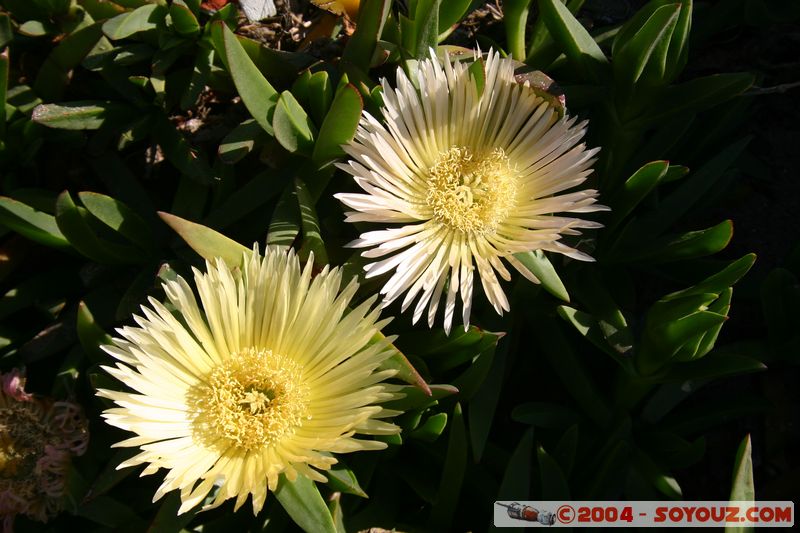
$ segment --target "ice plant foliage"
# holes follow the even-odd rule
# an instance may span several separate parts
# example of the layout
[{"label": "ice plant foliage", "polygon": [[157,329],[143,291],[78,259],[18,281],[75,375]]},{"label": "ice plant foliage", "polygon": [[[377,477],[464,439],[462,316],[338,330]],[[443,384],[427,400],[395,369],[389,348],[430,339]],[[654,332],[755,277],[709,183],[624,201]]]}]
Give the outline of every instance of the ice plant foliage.
[{"label": "ice plant foliage", "polygon": [[352,210],[347,213],[348,222],[371,222],[391,226],[362,234],[352,245],[367,249],[362,256],[381,259],[366,266],[368,277],[394,272],[382,289],[384,307],[405,293],[401,309],[406,310],[418,296],[412,320],[416,323],[427,309],[428,323],[432,327],[442,294],[446,292],[444,327],[450,332],[458,293],[463,301],[462,316],[465,328],[469,322],[476,268],[486,296],[498,314],[510,308],[498,278],[511,279],[504,261],[535,283],[539,280],[512,254],[537,250],[557,252],[582,261],[592,258],[561,241],[563,235],[578,235],[580,229],[601,227],[598,223],[557,213],[583,213],[607,209],[595,202],[599,192],[589,189],[565,192],[585,182],[598,149],[588,150],[582,140],[587,124],[563,115],[527,83],[518,83],[514,76],[515,62],[490,52],[486,58],[483,88],[465,62],[439,61],[435,55],[419,63],[417,86],[398,68],[396,89],[383,79],[384,123],[365,112],[353,142],[344,148],[352,160],[340,167],[352,174],[364,193],[341,193],[336,196]]},{"label": "ice plant foliage", "polygon": [[65,490],[65,483],[71,457],[82,455],[87,449],[89,437],[86,420],[80,407],[74,403],[37,397],[24,391],[25,379],[18,370],[0,376],[0,456],[0,514],[3,518],[4,531],[11,531],[14,517],[19,514],[41,522],[46,522],[60,511]]},{"label": "ice plant foliage", "polygon": [[142,452],[118,467],[147,464],[142,476],[166,468],[167,474],[154,499],[176,489],[180,490],[182,514],[208,499],[206,508],[212,508],[235,496],[237,510],[251,494],[255,514],[263,507],[268,490],[275,490],[281,473],[293,481],[299,474],[323,483],[327,478],[317,470],[328,470],[338,460],[330,454],[386,448],[382,441],[356,438],[356,434],[375,435],[399,433],[399,427],[381,419],[397,414],[377,404],[396,396],[391,385],[382,383],[396,371],[377,369],[391,353],[387,341],[370,341],[387,321],[378,321],[380,309],[374,307],[374,297],[349,311],[349,304],[358,286],[354,281],[341,290],[341,270],[325,268],[312,278],[313,258],[303,267],[294,253],[270,247],[262,257],[257,248],[243,259],[242,267],[230,268],[220,260],[207,264],[206,272],[194,271],[199,302],[188,282],[181,277],[164,285],[170,308],[154,299],[141,309],[145,317],[134,317],[138,327],[124,327],[107,351],[119,362],[106,370],[136,392],[102,390],[98,393],[119,405],[103,413],[108,423],[137,434],[115,446],[140,447]]}]

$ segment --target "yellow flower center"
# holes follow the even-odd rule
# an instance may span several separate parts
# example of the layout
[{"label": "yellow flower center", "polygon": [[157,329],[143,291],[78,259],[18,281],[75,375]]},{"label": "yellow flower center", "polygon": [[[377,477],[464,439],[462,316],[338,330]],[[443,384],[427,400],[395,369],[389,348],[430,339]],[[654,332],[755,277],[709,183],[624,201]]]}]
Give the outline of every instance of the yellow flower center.
[{"label": "yellow flower center", "polygon": [[189,404],[194,412],[195,435],[209,446],[216,446],[220,438],[226,442],[247,451],[274,444],[294,433],[304,420],[310,419],[308,412],[308,389],[302,383],[301,366],[291,359],[264,349],[249,348],[230,355],[228,360],[211,371],[203,383],[193,388],[189,394]]},{"label": "yellow flower center", "polygon": [[439,159],[429,170],[429,187],[426,201],[432,209],[435,218],[455,230],[484,234],[494,232],[501,221],[506,217],[515,204],[516,190],[516,177],[507,157],[502,149],[496,148],[488,154],[476,155],[467,147],[455,147],[439,155]]}]

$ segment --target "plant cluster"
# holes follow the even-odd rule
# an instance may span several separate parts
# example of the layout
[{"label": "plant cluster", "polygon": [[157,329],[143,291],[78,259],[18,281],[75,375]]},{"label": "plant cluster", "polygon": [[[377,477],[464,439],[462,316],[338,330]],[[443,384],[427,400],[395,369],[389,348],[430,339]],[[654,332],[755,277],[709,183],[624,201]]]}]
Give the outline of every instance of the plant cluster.
[{"label": "plant cluster", "polygon": [[[503,0],[501,24],[491,18],[498,5],[468,0],[278,2],[277,21],[285,26],[304,15],[302,31],[287,41],[246,17],[258,2],[177,0],[2,0],[0,26],[0,369],[26,368],[27,389],[81,408],[89,424],[88,449],[59,464],[60,515],[0,507],[20,531],[77,528],[123,531],[358,531],[374,527],[438,531],[488,529],[495,499],[754,499],[750,436],[731,420],[773,412],[774,401],[725,387],[735,375],[797,371],[800,260],[769,272],[761,285],[765,334],[723,342],[724,323],[737,308],[734,287],[754,265],[755,254],[730,254],[733,221],[707,219],[749,150],[746,126],[759,76],[749,71],[700,75],[685,70],[695,51],[733,27],[800,20],[798,4],[765,0],[649,0],[628,16],[608,15],[589,0]],[[701,493],[690,475],[709,460],[716,428],[737,432],[725,459],[726,493]],[[213,461],[265,443],[289,443],[238,470]],[[225,447],[206,436],[210,456],[177,441],[198,438],[199,427],[227,434]],[[194,405],[203,406],[190,431],[182,419],[158,420]],[[296,366],[310,348],[320,357],[312,380]],[[9,478],[7,428],[3,430],[0,483]],[[237,429],[236,405],[261,418]],[[790,449],[789,436],[771,440],[778,456]],[[700,388],[713,389],[718,398],[693,401]],[[222,373],[203,373],[232,354]],[[281,412],[267,412],[278,391]],[[280,319],[251,324],[271,312]]]}]

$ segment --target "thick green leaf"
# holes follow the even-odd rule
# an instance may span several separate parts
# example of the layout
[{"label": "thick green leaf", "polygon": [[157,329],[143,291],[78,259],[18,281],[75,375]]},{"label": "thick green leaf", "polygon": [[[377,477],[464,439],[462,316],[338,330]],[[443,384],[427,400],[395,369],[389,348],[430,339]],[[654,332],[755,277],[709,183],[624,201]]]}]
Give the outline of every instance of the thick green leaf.
[{"label": "thick green leaf", "polygon": [[142,259],[140,249],[118,244],[101,239],[89,224],[90,215],[84,208],[76,206],[68,191],[64,191],[58,197],[56,204],[56,222],[61,232],[74,248],[83,255],[92,260],[102,264],[135,263],[141,262]]},{"label": "thick green leaf", "polygon": [[631,85],[638,81],[646,67],[653,65],[663,74],[666,67],[667,52],[672,33],[677,22],[681,11],[681,3],[673,3],[654,8],[645,22],[634,18],[626,24],[637,24],[631,28],[624,26],[617,35],[614,42],[613,55],[613,63],[615,76],[618,81],[624,84]]},{"label": "thick green leaf", "polygon": [[172,491],[165,496],[163,501],[160,505],[157,513],[147,528],[147,533],[172,533],[182,531],[194,518],[200,508],[199,503],[195,509],[179,514],[178,513],[182,503],[179,491]]},{"label": "thick green leaf", "polygon": [[433,384],[429,386],[430,394],[418,387],[412,386],[403,386],[400,392],[405,397],[398,399],[389,401],[382,404],[386,409],[404,411],[410,411],[416,409],[422,409],[434,404],[440,399],[453,395],[458,393],[458,389],[451,385]]},{"label": "thick green leaf", "polygon": [[250,58],[236,37],[226,25],[220,21],[212,23],[212,35],[215,36],[214,43],[217,52],[223,59],[239,94],[251,115],[265,131],[271,135],[273,134],[272,117],[279,95],[273,87],[266,79]]},{"label": "thick green leaf", "polygon": [[654,102],[650,109],[638,118],[629,123],[629,127],[636,131],[657,125],[680,114],[692,114],[712,106],[720,104],[734,97],[739,95],[752,86],[755,79],[753,75],[748,73],[732,73],[730,74],[718,74],[696,79],[666,88]]},{"label": "thick green leaf", "polygon": [[734,463],[734,468],[731,487],[730,501],[755,501],[755,496],[752,457],[752,447],[750,435],[748,434],[739,445]]},{"label": "thick green leaf", "polygon": [[711,379],[716,379],[724,377],[766,370],[767,366],[761,362],[748,356],[733,354],[717,355],[713,353],[708,356],[695,361],[678,363],[671,365],[667,373],[657,379],[662,382],[671,381],[684,382],[688,380]]},{"label": "thick green leaf", "polygon": [[327,71],[320,71],[311,75],[308,81],[308,101],[309,111],[315,123],[319,125],[323,124],[325,118],[334,98],[334,89]]},{"label": "thick green leaf", "polygon": [[438,16],[439,20],[439,24],[438,31],[440,35],[448,30],[453,26],[458,23],[467,12],[471,4],[471,0],[443,0],[440,4]]},{"label": "thick green leaf", "polygon": [[675,236],[668,236],[652,240],[643,245],[639,242],[629,242],[619,244],[619,249],[604,257],[604,262],[608,264],[621,263],[662,263],[703,257],[714,254],[726,248],[733,235],[733,223],[729,219],[715,226],[704,230],[689,232]]},{"label": "thick green leaf", "polygon": [[537,455],[540,473],[542,500],[570,500],[570,489],[564,474],[560,466],[546,451],[542,446],[537,446]]},{"label": "thick green leaf", "polygon": [[314,146],[315,131],[312,123],[305,111],[289,91],[284,91],[280,96],[276,105],[272,122],[275,137],[282,146],[291,153],[297,152],[310,156]]},{"label": "thick green leaf", "polygon": [[747,145],[750,139],[746,138],[731,145],[718,155],[711,159],[696,172],[687,176],[679,187],[660,203],[657,209],[635,222],[634,231],[635,236],[650,239],[662,233],[685,215],[701,196],[711,189],[727,169],[738,157]]},{"label": "thick green leaf", "polygon": [[[683,357],[677,357],[682,347],[697,336],[721,325],[726,320],[727,316],[709,311],[699,310],[686,315],[681,301],[673,301],[658,307],[654,306],[648,314],[640,348],[636,354],[636,364],[643,374],[650,374],[668,362],[671,358],[684,359]],[[689,359],[695,354],[688,354]],[[691,302],[692,307],[697,305]]]},{"label": "thick green leaf", "polygon": [[574,465],[579,436],[579,426],[576,424],[567,429],[559,440],[555,449],[553,456],[560,465],[562,470],[566,475],[570,474]]},{"label": "thick green leaf", "polygon": [[666,327],[667,323],[680,318],[691,315],[699,311],[707,311],[709,306],[719,297],[719,293],[713,292],[703,292],[695,294],[684,294],[679,297],[673,297],[669,296],[660,299],[653,304],[648,312],[654,323],[661,327]]},{"label": "thick green leaf", "polygon": [[110,44],[103,36],[101,23],[87,25],[75,31],[62,40],[52,51],[39,68],[33,87],[37,94],[46,101],[61,100],[64,89],[69,80],[72,69],[79,65],[90,51],[100,52],[112,49]]},{"label": "thick green leaf", "polygon": [[659,463],[665,468],[671,469],[688,467],[698,463],[703,459],[706,448],[706,438],[700,437],[691,441],[682,438],[668,431],[654,430],[653,432],[642,435],[639,439],[643,446],[647,446],[647,452],[650,456],[658,459]]},{"label": "thick green leaf", "polygon": [[[309,82],[312,76],[310,70],[304,70],[298,74],[297,78],[293,83],[290,90],[301,106],[309,106]],[[326,74],[327,78],[327,71],[320,71]]]},{"label": "thick green leaf", "polygon": [[335,493],[331,495],[328,501],[328,507],[336,529],[337,533],[347,533],[344,523],[344,513],[341,504],[341,494]]},{"label": "thick green leaf", "polygon": [[117,0],[113,3],[105,0],[81,0],[80,6],[96,20],[108,19],[125,12],[125,7],[134,8],[148,4],[147,0]]},{"label": "thick green leaf", "polygon": [[428,332],[413,333],[409,332],[401,337],[406,352],[413,355],[423,357],[435,375],[477,359],[480,354],[488,350],[493,351],[499,341],[506,333],[496,333],[484,331],[472,325],[466,331],[462,328],[458,328],[448,336],[443,330],[436,331],[432,334]]},{"label": "thick green leaf", "polygon": [[698,389],[702,387],[705,382],[689,380],[682,382],[669,382],[657,388],[646,402],[642,410],[642,419],[649,423],[654,424],[658,422],[684,400]]},{"label": "thick green leaf", "polygon": [[563,50],[569,60],[574,64],[576,68],[590,77],[595,81],[602,79],[607,68],[608,60],[593,38],[560,0],[539,0],[538,7],[550,33]]},{"label": "thick green leaf", "polygon": [[[41,100],[29,86],[22,84],[7,88],[6,97],[6,103],[24,114],[30,113],[36,106],[42,103]],[[7,56],[7,50],[3,52]]]},{"label": "thick green leaf", "polygon": [[223,235],[209,228],[167,213],[159,212],[159,216],[168,225],[196,252],[206,260],[212,261],[216,258],[220,258],[231,268],[241,265],[245,254],[250,254],[251,250]]},{"label": "thick green leaf", "polygon": [[268,229],[267,240],[267,244],[272,244],[286,246],[291,246],[294,242],[300,232],[300,214],[299,203],[296,198],[297,192],[295,183],[292,181],[285,187],[279,200],[273,212],[273,215]]},{"label": "thick green leaf", "polygon": [[93,70],[108,68],[107,61],[108,56],[112,54],[111,65],[125,67],[143,63],[152,59],[156,51],[153,47],[145,43],[132,42],[129,44],[119,44],[110,52],[98,54],[91,54],[84,63],[84,66]]},{"label": "thick green leaf", "polygon": [[[5,138],[7,114],[7,95],[9,76],[9,49],[5,49],[0,52],[0,141]],[[7,20],[7,16],[0,14],[0,21]]]},{"label": "thick green leaf", "polygon": [[500,485],[496,499],[499,500],[524,500],[528,499],[530,495],[531,473],[531,463],[534,447],[533,437],[534,433],[534,428],[529,428],[519,440],[506,466]]},{"label": "thick green leaf", "polygon": [[169,12],[172,22],[173,27],[178,34],[182,36],[193,36],[199,34],[200,30],[200,25],[192,11],[180,0],[175,0],[169,7]]},{"label": "thick green leaf", "polygon": [[564,301],[569,302],[570,298],[565,286],[561,280],[552,264],[542,250],[537,250],[529,252],[519,252],[513,256],[538,279],[542,286],[546,290],[554,296]]},{"label": "thick green leaf", "polygon": [[[678,75],[685,65],[688,51],[687,41],[692,15],[692,0],[651,0],[623,25],[617,33],[612,48],[612,55],[615,60],[615,70],[617,59],[627,55],[642,56],[646,55],[650,57],[644,76],[650,85],[655,83],[664,84],[671,82]],[[659,25],[665,16],[664,11],[667,6],[671,11],[678,10],[677,18],[668,31],[663,31],[669,24]],[[638,52],[631,48],[635,41],[638,45]]]},{"label": "thick green leaf", "polygon": [[218,156],[226,163],[233,164],[239,161],[247,155],[252,152],[255,146],[264,142],[266,136],[262,127],[253,119],[247,119],[236,127],[222,139],[218,149]]},{"label": "thick green leaf", "polygon": [[[406,434],[418,428],[424,414],[423,410],[413,410],[415,411],[408,412],[395,418],[395,422],[401,427],[403,433]],[[432,494],[429,499],[425,498],[431,502],[433,502],[435,498]]]},{"label": "thick green leaf", "polygon": [[317,165],[321,166],[344,155],[341,145],[348,143],[353,139],[363,110],[363,100],[358,90],[350,83],[339,88],[320,129],[317,141],[314,147],[312,159]]},{"label": "thick green leaf", "polygon": [[109,151],[96,158],[90,158],[88,162],[97,178],[105,187],[111,196],[125,203],[137,212],[140,217],[149,221],[152,227],[159,226],[160,222],[156,214],[154,204],[142,185],[140,180],[115,152]]},{"label": "thick green leaf", "polygon": [[[204,213],[210,192],[209,182],[202,178],[193,176],[187,172],[181,172],[176,189],[169,209],[173,213],[188,219],[199,220]],[[180,164],[189,171],[193,165],[196,172],[205,166],[203,159],[193,160],[194,154],[182,135],[173,129],[178,135],[174,140],[175,142],[171,150],[173,164]]]},{"label": "thick green leaf", "polygon": [[[528,42],[527,55],[525,62],[532,67],[545,70],[561,55],[561,51],[559,47],[552,37],[542,16],[537,16],[531,28],[530,35]],[[566,5],[568,10],[574,15],[582,8],[585,0],[567,0]]]},{"label": "thick green leaf", "polygon": [[308,189],[304,182],[298,178],[295,178],[296,195],[300,212],[301,229],[303,234],[301,247],[299,253],[301,259],[308,257],[310,252],[314,252],[314,260],[316,264],[323,266],[328,264],[328,257],[324,242],[321,235],[321,230],[314,203],[311,199]]},{"label": "thick green leaf", "polygon": [[710,293],[719,294],[737,282],[750,270],[756,259],[755,254],[747,254],[741,258],[730,263],[724,268],[716,274],[710,276],[701,282],[689,288],[669,294],[661,300],[667,301],[692,296],[702,295]]},{"label": "thick green leaf", "polygon": [[[28,338],[28,332],[9,332],[3,331],[4,337],[9,337],[16,343],[21,343],[15,355],[21,363],[27,365],[50,358],[73,347],[75,339],[72,333],[74,323],[71,316],[53,321],[46,325],[31,328],[32,337]],[[59,358],[50,359],[50,363],[56,365]],[[7,340],[4,344],[8,344]]]},{"label": "thick green leaf", "polygon": [[315,483],[303,475],[298,475],[294,482],[290,481],[282,474],[277,489],[274,494],[284,509],[299,527],[310,533],[336,533],[336,529],[329,511]]},{"label": "thick green leaf", "polygon": [[631,369],[631,363],[630,357],[623,357],[629,350],[617,351],[624,348],[620,344],[613,345],[606,337],[607,328],[601,327],[599,322],[590,314],[571,307],[562,305],[557,308],[558,314],[577,329],[579,333],[602,351],[609,355],[618,363],[626,369]]},{"label": "thick green leaf", "polygon": [[27,238],[46,246],[70,250],[71,246],[58,227],[53,216],[35,209],[23,203],[8,197],[0,196],[0,223]]},{"label": "thick green leaf", "polygon": [[76,514],[90,520],[105,527],[118,530],[124,527],[141,531],[147,529],[146,524],[135,512],[130,506],[120,502],[106,495],[104,495],[80,503]]},{"label": "thick green leaf", "polygon": [[13,29],[11,23],[11,19],[7,13],[0,13],[0,50],[6,47],[13,39]]},{"label": "thick green leaf", "polygon": [[451,530],[451,525],[458,506],[467,463],[467,440],[461,406],[458,402],[454,408],[449,433],[447,453],[445,457],[443,469],[435,504],[432,509],[430,521],[435,530],[442,531]]},{"label": "thick green leaf", "polygon": [[0,319],[6,319],[19,311],[33,307],[40,303],[54,298],[63,299],[70,298],[79,293],[82,285],[77,273],[63,268],[58,268],[54,270],[46,270],[42,273],[30,275],[8,290],[0,299]]},{"label": "thick green leaf", "polygon": [[[218,207],[213,210],[204,222],[205,225],[219,229],[223,229],[240,220],[273,199],[284,189],[292,169],[286,169],[277,172],[270,169],[255,175],[251,180],[239,187]],[[255,127],[263,134],[263,132],[258,125],[254,123]]]},{"label": "thick green leaf", "polygon": [[475,84],[479,95],[482,94],[485,86],[486,78],[485,62],[483,58],[479,58],[468,65],[468,69],[470,76]]},{"label": "thick green leaf", "polygon": [[[418,372],[408,360],[405,355],[392,344],[388,345],[394,352],[392,356],[384,361],[380,366],[380,370],[385,370],[389,369],[398,370],[395,377],[422,390],[426,395],[431,396],[431,390],[429,386]],[[382,332],[377,332],[371,341],[376,343],[381,341],[386,338]]]},{"label": "thick green leaf", "polygon": [[40,19],[45,20],[52,17],[57,18],[66,15],[70,7],[70,0],[4,0],[3,4],[3,8],[12,14],[18,20]]},{"label": "thick green leaf", "polygon": [[[674,147],[684,140],[693,127],[697,116],[691,116],[679,115],[670,119],[666,119],[658,123],[648,138],[637,150],[632,159],[628,163],[630,172],[637,166],[646,162],[666,158]],[[744,100],[736,103],[748,103]],[[705,149],[704,154],[709,152]],[[728,129],[726,133],[732,131]]]},{"label": "thick green leaf", "polygon": [[52,128],[72,130],[94,130],[99,128],[108,120],[120,120],[132,115],[132,110],[127,106],[118,102],[94,101],[77,101],[58,104],[41,104],[33,109],[31,120],[39,124]]},{"label": "thick green leaf", "polygon": [[671,474],[667,473],[649,457],[643,452],[637,449],[634,453],[635,460],[639,473],[654,487],[665,496],[672,500],[677,500],[682,498],[682,490],[679,484]]},{"label": "thick green leaf", "polygon": [[115,451],[109,458],[100,472],[94,478],[90,488],[86,496],[86,500],[90,500],[106,493],[132,474],[137,471],[137,467],[128,467],[121,469],[117,469],[117,466],[133,457],[137,453],[131,449],[122,448]]},{"label": "thick green leaf", "polygon": [[125,38],[139,32],[157,29],[163,22],[169,10],[163,5],[153,3],[142,6],[130,12],[126,12],[108,20],[102,26],[103,31],[107,37],[113,40],[117,40]]},{"label": "thick green leaf", "polygon": [[575,277],[572,284],[576,299],[585,305],[589,312],[595,319],[607,343],[619,354],[623,355],[628,354],[634,343],[634,336],[624,314],[609,291],[612,286],[601,277],[597,270],[584,275]]},{"label": "thick green leaf", "polygon": [[[738,447],[735,460],[731,487],[730,502],[753,502],[755,498],[754,478],[753,473],[751,436],[748,434],[743,440]],[[754,530],[753,524],[740,526],[726,525],[725,530],[726,533],[748,533]]]},{"label": "thick green leaf", "polygon": [[193,107],[197,102],[198,98],[204,89],[209,83],[215,53],[214,49],[207,45],[201,45],[198,48],[193,69],[184,93],[181,95],[180,104],[181,109],[187,110]]},{"label": "thick green leaf", "polygon": [[584,366],[561,331],[559,323],[550,318],[542,317],[532,322],[532,331],[547,359],[568,393],[570,393],[584,412],[596,423],[605,424],[610,420],[611,414],[607,403],[601,394],[597,391]]},{"label": "thick green leaf", "polygon": [[80,343],[91,362],[99,362],[106,361],[108,357],[99,346],[112,344],[112,339],[96,322],[91,312],[85,303],[81,301],[78,306],[77,321],[76,329]]},{"label": "thick green leaf", "polygon": [[620,473],[629,462],[631,453],[630,444],[623,440],[618,440],[610,439],[602,453],[596,453],[597,459],[596,466],[591,469],[590,477],[593,479],[585,490],[586,499],[599,499],[603,496],[618,490],[621,479]]},{"label": "thick green leaf", "polygon": [[[295,81],[299,72],[310,67],[318,60],[312,56],[301,52],[290,52],[273,49],[261,42],[241,35],[235,35],[236,39],[259,71],[268,79],[271,85],[284,87],[289,86]],[[212,25],[211,35],[216,49],[222,45],[222,34]],[[229,20],[228,27],[236,27]],[[226,59],[221,57],[224,64]]]},{"label": "thick green leaf", "polygon": [[153,271],[163,265],[152,264],[152,268],[145,267],[133,280],[119,299],[114,315],[116,321],[121,322],[129,319],[131,315],[137,313],[141,304],[154,288],[157,284],[157,278]]},{"label": "thick green leaf", "polygon": [[367,493],[362,489],[353,471],[340,463],[324,473],[328,479],[327,484],[329,488],[335,491],[351,494],[364,498],[368,497]]},{"label": "thick green leaf", "polygon": [[427,418],[423,425],[419,427],[410,433],[410,437],[426,442],[435,442],[443,432],[447,424],[448,417],[446,413],[437,413]]},{"label": "thick green leaf", "polygon": [[470,365],[460,376],[453,380],[453,384],[458,388],[460,392],[459,397],[466,401],[470,401],[483,384],[489,373],[494,361],[497,344],[493,343],[482,349],[471,361]]},{"label": "thick green leaf", "polygon": [[665,63],[666,69],[663,77],[664,83],[669,83],[676,79],[683,69],[688,59],[690,28],[691,29],[693,6],[693,0],[681,0],[682,8],[678,20],[672,33],[672,37],[669,43],[669,47]]},{"label": "thick green leaf", "polygon": [[711,429],[742,417],[756,415],[763,416],[764,412],[773,409],[774,405],[760,396],[740,391],[737,395],[720,400],[708,401],[698,405],[686,406],[680,410],[676,410],[662,420],[661,427],[665,430],[672,431],[683,436],[708,434]]},{"label": "thick green leaf", "polygon": [[412,50],[409,50],[415,58],[422,59],[429,56],[431,49],[435,50],[438,43],[439,29],[439,23],[438,19],[441,0],[417,0],[416,5],[416,11],[414,17],[414,34],[415,38]]},{"label": "thick green leaf", "polygon": [[522,61],[526,58],[525,37],[525,33],[528,20],[528,14],[531,0],[506,0],[503,4],[504,23],[506,28],[506,37],[509,51],[511,56],[515,59]]},{"label": "thick green leaf", "polygon": [[631,176],[625,183],[607,202],[611,209],[610,221],[606,225],[610,232],[654,189],[665,176],[669,167],[669,161],[653,161],[644,165]]},{"label": "thick green leaf", "polygon": [[[675,358],[680,361],[689,361],[703,357],[713,349],[720,332],[723,324],[721,322],[719,325],[711,327],[695,338],[685,343]],[[718,298],[708,306],[707,310],[722,316],[728,316],[733,292],[732,286],[722,291]]]},{"label": "thick green leaf", "polygon": [[364,73],[368,72],[370,65],[378,40],[382,34],[383,28],[390,11],[391,0],[361,0],[359,7],[359,13],[355,31],[348,41],[343,52],[341,61],[345,71],[352,75],[354,70]]},{"label": "thick green leaf", "polygon": [[503,387],[508,347],[509,343],[504,343],[496,353],[488,374],[468,405],[468,424],[471,448],[473,457],[476,462],[480,461],[485,447],[490,434],[497,406]]},{"label": "thick green leaf", "polygon": [[478,353],[477,346],[486,335],[496,336],[496,334],[485,332],[475,326],[471,326],[466,330],[457,327],[449,336],[440,330],[432,332],[411,331],[405,334],[399,339],[405,352],[426,358],[444,356],[448,355],[466,348],[471,348],[471,357]]},{"label": "thick green leaf", "polygon": [[78,197],[90,213],[109,227],[138,245],[145,249],[152,249],[154,243],[152,231],[148,224],[127,206],[120,201],[105,195],[93,192],[79,192]]}]

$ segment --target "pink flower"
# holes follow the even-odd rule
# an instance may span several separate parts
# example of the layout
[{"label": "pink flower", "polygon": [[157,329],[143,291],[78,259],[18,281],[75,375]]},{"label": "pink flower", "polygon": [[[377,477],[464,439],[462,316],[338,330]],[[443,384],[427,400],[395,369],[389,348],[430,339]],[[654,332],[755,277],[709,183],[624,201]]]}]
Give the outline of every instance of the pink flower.
[{"label": "pink flower", "polygon": [[18,369],[12,369],[8,374],[2,375],[2,385],[3,393],[19,401],[31,401],[34,395],[24,392],[25,378]]},{"label": "pink flower", "polygon": [[81,455],[86,451],[89,436],[86,421],[79,406],[71,402],[40,398],[24,391],[25,378],[22,372],[15,369],[6,374],[0,374],[1,387],[0,394],[0,516],[3,520],[3,532],[12,532],[14,516],[21,513],[34,520],[46,522],[60,511],[65,488],[65,479],[71,457]]}]

